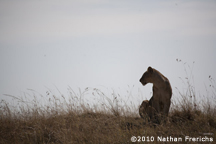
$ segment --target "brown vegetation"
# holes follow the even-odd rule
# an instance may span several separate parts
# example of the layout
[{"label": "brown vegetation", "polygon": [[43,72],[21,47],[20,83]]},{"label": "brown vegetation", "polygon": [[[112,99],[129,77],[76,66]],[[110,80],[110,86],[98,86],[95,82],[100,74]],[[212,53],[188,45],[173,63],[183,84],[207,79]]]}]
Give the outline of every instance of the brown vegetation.
[{"label": "brown vegetation", "polygon": [[[215,135],[216,133],[216,112],[214,108],[209,107],[209,109],[198,109],[198,107],[194,108],[190,101],[179,101],[183,103],[177,105],[173,104],[172,108],[167,121],[158,125],[152,123],[144,120],[137,115],[139,114],[127,114],[126,116],[127,111],[124,111],[125,108],[120,111],[116,110],[113,106],[106,110],[102,110],[95,108],[90,109],[83,105],[79,111],[74,104],[66,101],[60,102],[54,97],[50,101],[51,105],[44,107],[35,104],[32,108],[29,106],[23,107],[18,111],[11,109],[5,101],[1,101],[0,133],[0,143],[4,144],[13,143],[19,144],[20,143],[131,143],[131,137],[136,136],[138,141],[139,137],[137,136],[145,137],[145,141],[150,140],[150,138],[154,138],[153,143],[159,143],[157,137],[168,137],[171,142],[170,137],[175,138],[183,138],[181,143],[185,143],[185,137],[187,136],[199,139],[194,143],[201,143],[200,138],[212,138],[214,143],[216,139]],[[62,107],[63,104],[67,107]]]},{"label": "brown vegetation", "polygon": [[[29,144],[30,143],[57,143],[61,144],[92,143],[134,143],[131,141],[153,143],[159,143],[163,142],[168,143],[216,143],[216,109],[215,105],[216,95],[215,81],[209,75],[211,93],[209,91],[206,96],[198,99],[194,88],[190,82],[191,77],[187,78],[187,87],[186,91],[182,93],[176,88],[178,92],[178,95],[173,95],[171,107],[167,120],[158,124],[153,123],[139,117],[139,105],[135,106],[130,106],[124,102],[122,106],[119,102],[121,102],[121,98],[119,94],[112,93],[108,96],[98,89],[94,89],[86,88],[83,92],[79,89],[79,93],[75,93],[71,88],[68,89],[69,99],[67,99],[60,93],[58,97],[50,91],[47,91],[46,96],[39,94],[36,95],[34,90],[32,94],[25,94],[24,98],[7,95],[6,96],[11,98],[15,101],[13,106],[3,100],[0,103],[0,143],[5,144],[12,143],[16,144],[23,143]],[[88,98],[83,96],[89,94],[94,97],[99,96],[97,103],[92,105]],[[30,100],[26,100],[33,95],[34,99]],[[177,100],[173,100],[173,98],[178,98]],[[113,95],[113,99],[109,98]]]}]

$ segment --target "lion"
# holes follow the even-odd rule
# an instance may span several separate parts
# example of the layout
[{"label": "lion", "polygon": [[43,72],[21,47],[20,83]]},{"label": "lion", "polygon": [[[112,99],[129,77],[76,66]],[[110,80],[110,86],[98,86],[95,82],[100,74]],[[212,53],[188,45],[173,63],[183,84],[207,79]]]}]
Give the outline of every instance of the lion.
[{"label": "lion", "polygon": [[[141,104],[139,108],[139,114],[141,118],[145,119],[147,118],[149,120],[153,120],[155,122],[159,122],[157,121],[158,119],[158,115],[157,117],[156,113],[157,115],[156,110],[153,106],[152,108],[152,99],[154,98],[150,97],[152,98],[148,101],[149,100],[144,100]],[[163,105],[160,104],[160,109],[163,109]]]},{"label": "lion", "polygon": [[144,73],[140,80],[140,81],[144,87],[147,83],[153,83],[153,95],[150,101],[152,102],[148,104],[153,107],[156,111],[158,114],[162,114],[163,115],[168,116],[170,105],[171,104],[172,90],[169,80],[157,70],[151,67],[148,67],[147,71]]},{"label": "lion", "polygon": [[150,101],[146,100],[143,101],[139,108],[139,113],[140,117],[144,119],[147,118],[149,121],[149,119],[153,119],[155,113],[155,109],[150,105],[152,105],[151,102],[152,102],[150,98]]}]

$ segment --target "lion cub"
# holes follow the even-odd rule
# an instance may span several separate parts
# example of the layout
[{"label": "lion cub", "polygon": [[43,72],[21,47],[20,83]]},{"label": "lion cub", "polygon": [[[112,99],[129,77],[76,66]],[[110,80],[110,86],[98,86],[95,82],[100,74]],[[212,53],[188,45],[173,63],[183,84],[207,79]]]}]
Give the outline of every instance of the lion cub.
[{"label": "lion cub", "polygon": [[149,121],[149,117],[151,119],[153,119],[154,115],[156,111],[155,110],[151,105],[151,99],[150,101],[146,100],[144,100],[141,105],[140,104],[139,111],[140,117],[144,119],[147,118]]},{"label": "lion cub", "polygon": [[[162,114],[163,115],[168,116],[168,114],[171,102],[172,90],[169,80],[163,75],[158,71],[155,69],[151,67],[148,67],[147,71],[144,73],[140,80],[144,87],[147,83],[153,83],[153,95],[150,101],[152,102],[148,104],[151,106],[155,109],[158,114]],[[146,103],[145,101],[144,103]]]}]

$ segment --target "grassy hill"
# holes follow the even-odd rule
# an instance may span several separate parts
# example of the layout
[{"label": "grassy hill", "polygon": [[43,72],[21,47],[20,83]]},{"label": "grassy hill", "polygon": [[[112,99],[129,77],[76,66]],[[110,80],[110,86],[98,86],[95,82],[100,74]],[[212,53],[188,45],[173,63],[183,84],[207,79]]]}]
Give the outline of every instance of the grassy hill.
[{"label": "grassy hill", "polygon": [[[19,144],[20,143],[57,143],[61,144],[88,143],[133,143],[132,141],[138,142],[159,143],[165,142],[170,143],[216,143],[216,110],[214,105],[213,107],[206,103],[204,107],[200,107],[196,104],[192,103],[189,98],[182,96],[182,100],[177,104],[172,104],[167,122],[163,122],[160,124],[155,124],[140,118],[138,114],[131,111],[127,107],[123,107],[119,105],[117,109],[112,104],[113,100],[108,100],[108,104],[104,104],[104,108],[93,106],[89,106],[88,104],[80,103],[80,97],[72,97],[67,101],[62,95],[58,96],[64,99],[60,99],[54,95],[48,98],[42,96],[42,100],[48,99],[50,105],[41,105],[41,101],[33,100],[33,105],[28,104],[23,98],[14,97],[7,95],[19,101],[20,105],[12,108],[7,102],[1,100],[0,109],[0,143],[4,144],[13,143]],[[95,91],[102,95],[99,91],[95,89]],[[47,91],[47,95],[50,95]]]}]

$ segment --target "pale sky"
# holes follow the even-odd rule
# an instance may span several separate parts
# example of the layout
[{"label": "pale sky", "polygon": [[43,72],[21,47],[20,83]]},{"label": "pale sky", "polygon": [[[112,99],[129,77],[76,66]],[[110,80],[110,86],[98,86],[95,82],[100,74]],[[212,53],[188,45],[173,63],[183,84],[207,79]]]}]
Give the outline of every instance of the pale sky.
[{"label": "pale sky", "polygon": [[197,93],[205,94],[206,90],[205,86],[209,84],[208,76],[216,79],[216,1],[212,0],[200,1],[202,0],[179,0],[152,1],[138,0],[136,1],[126,0],[45,0],[41,1],[25,0],[0,0],[0,97],[5,98],[2,94],[21,95],[29,89],[33,89],[38,92],[45,95],[47,88],[52,89],[58,88],[62,93],[67,94],[68,85],[76,91],[79,88],[94,87],[99,88],[104,87],[110,89],[121,89],[123,93],[133,87],[134,99],[136,99],[137,91],[141,91],[145,98],[149,99],[152,85],[142,86],[139,79],[149,66],[157,69],[169,79],[172,86],[174,95],[177,95],[175,87],[181,90],[185,87],[179,77],[184,78],[185,74],[183,63],[178,63],[175,59],[180,59],[193,67],[193,73],[195,86]]}]

